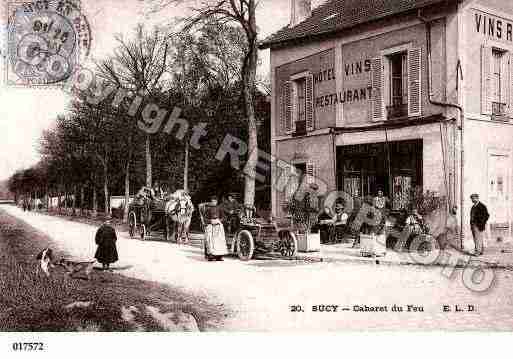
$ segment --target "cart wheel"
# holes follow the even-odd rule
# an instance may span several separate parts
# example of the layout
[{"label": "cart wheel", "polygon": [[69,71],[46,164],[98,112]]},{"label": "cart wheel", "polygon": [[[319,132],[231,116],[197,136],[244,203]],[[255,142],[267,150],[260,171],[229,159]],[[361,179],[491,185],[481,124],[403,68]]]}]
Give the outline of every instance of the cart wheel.
[{"label": "cart wheel", "polygon": [[130,212],[128,217],[129,229],[129,234],[132,239],[135,235],[136,227],[137,225],[136,216],[134,212]]},{"label": "cart wheel", "polygon": [[282,256],[287,257],[294,257],[297,253],[298,246],[297,241],[295,234],[289,231],[286,231],[282,233],[280,251]]},{"label": "cart wheel", "polygon": [[141,235],[141,240],[145,240],[147,233],[145,224],[141,224],[141,230],[140,237]]},{"label": "cart wheel", "polygon": [[251,259],[253,255],[254,251],[254,241],[251,233],[247,230],[243,230],[238,233],[236,243],[237,253],[240,260],[246,261]]}]

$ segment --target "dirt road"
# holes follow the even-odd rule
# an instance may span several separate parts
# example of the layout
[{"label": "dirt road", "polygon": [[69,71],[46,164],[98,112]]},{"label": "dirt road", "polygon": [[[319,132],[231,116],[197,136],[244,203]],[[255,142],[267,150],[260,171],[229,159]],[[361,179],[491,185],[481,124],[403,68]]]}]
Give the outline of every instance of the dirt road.
[{"label": "dirt road", "polygon": [[[224,324],[223,330],[332,330],[393,329],[409,330],[430,329],[513,329],[513,299],[510,294],[513,284],[510,272],[498,272],[496,285],[489,293],[476,295],[462,284],[460,272],[451,279],[442,276],[440,267],[402,266],[386,266],[374,264],[316,263],[294,262],[278,260],[255,260],[244,263],[233,257],[222,262],[204,262],[200,248],[193,246],[180,246],[165,242],[129,239],[126,233],[121,233],[118,243],[120,262],[115,265],[123,269],[120,273],[128,277],[165,283],[189,293],[207,298],[217,305],[235,313]],[[8,205],[4,210],[44,232],[52,239],[56,246],[81,259],[91,258],[95,250],[93,238],[96,227],[41,214],[24,212]],[[315,312],[312,306],[337,305],[336,312]],[[465,306],[472,305],[475,311],[454,313],[455,305]],[[385,311],[359,311],[366,307],[387,307]],[[390,309],[395,304],[404,308],[404,312],[394,312]],[[291,306],[301,306],[302,312],[291,312]],[[453,312],[448,313],[443,311],[444,305],[449,305]],[[346,306],[350,311],[341,311]]]}]

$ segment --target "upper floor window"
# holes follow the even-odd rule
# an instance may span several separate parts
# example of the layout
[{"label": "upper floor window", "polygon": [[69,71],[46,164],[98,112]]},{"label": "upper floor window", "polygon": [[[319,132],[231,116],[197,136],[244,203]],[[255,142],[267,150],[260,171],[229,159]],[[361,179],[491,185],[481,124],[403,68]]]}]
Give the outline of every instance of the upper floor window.
[{"label": "upper floor window", "polygon": [[285,82],[282,86],[280,97],[280,126],[282,131],[289,134],[303,135],[314,129],[314,105],[313,101],[314,97],[313,77],[309,71],[291,76],[290,80]]},{"label": "upper floor window", "polygon": [[505,113],[506,101],[505,94],[503,90],[503,83],[504,79],[502,75],[504,72],[503,66],[504,66],[503,62],[505,57],[504,52],[496,49],[492,49],[493,68],[493,72],[492,76],[493,80],[492,91],[492,114],[497,115],[501,115]]},{"label": "upper floor window", "polygon": [[511,110],[512,100],[510,99],[512,89],[508,77],[511,70],[508,68],[511,66],[510,55],[507,51],[497,48],[483,46],[481,60],[481,73],[482,77],[481,86],[481,113],[487,115],[492,115],[492,119],[498,119],[505,120],[507,115]]},{"label": "upper floor window", "polygon": [[296,96],[296,111],[294,120],[295,124],[295,128],[297,132],[301,132],[302,133],[306,131],[306,105],[307,107],[306,98],[306,79],[307,78],[303,77],[294,81],[294,84]]},{"label": "upper floor window", "polygon": [[421,115],[421,86],[422,60],[420,48],[414,48],[409,45],[402,45],[395,48],[384,50],[382,52],[382,56],[371,60],[371,79],[372,91],[371,119],[374,121],[381,121],[388,119],[406,117],[415,117]]},{"label": "upper floor window", "polygon": [[389,101],[387,105],[387,118],[403,117],[408,115],[408,83],[407,60],[407,55],[406,51],[401,53],[397,53],[387,57],[389,64],[390,71],[389,90],[390,92],[389,97]]}]

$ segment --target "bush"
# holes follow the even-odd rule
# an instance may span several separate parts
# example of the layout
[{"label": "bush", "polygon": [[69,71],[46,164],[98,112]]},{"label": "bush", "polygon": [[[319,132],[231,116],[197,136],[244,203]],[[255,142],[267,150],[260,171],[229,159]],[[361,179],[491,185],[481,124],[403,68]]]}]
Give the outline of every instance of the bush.
[{"label": "bush", "polygon": [[429,190],[424,193],[422,192],[422,188],[418,187],[413,190],[412,197],[412,204],[413,208],[417,210],[422,216],[428,215],[439,209],[443,208],[446,203],[446,198],[444,197],[437,196],[435,192]]},{"label": "bush", "polygon": [[317,209],[311,207],[307,196],[302,202],[294,198],[287,202],[286,202],[282,209],[289,214],[292,218],[293,222],[304,229],[309,230],[315,223],[317,219]]}]

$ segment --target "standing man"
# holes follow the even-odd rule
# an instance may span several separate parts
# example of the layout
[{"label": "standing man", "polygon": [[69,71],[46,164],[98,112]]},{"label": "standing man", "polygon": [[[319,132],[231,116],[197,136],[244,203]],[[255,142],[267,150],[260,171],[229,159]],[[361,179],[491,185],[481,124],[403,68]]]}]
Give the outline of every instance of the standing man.
[{"label": "standing man", "polygon": [[153,188],[151,190],[151,196],[152,194],[153,199],[157,199],[159,200],[163,198],[163,192],[159,181],[155,181],[154,184]]},{"label": "standing man", "polygon": [[236,232],[240,226],[240,217],[239,219],[240,214],[241,206],[235,198],[233,194],[229,193],[227,199],[223,204],[222,209],[224,213],[225,221],[227,225],[228,233],[232,234]]},{"label": "standing man", "polygon": [[342,241],[344,236],[347,232],[347,224],[349,217],[344,208],[343,200],[340,200],[335,206],[335,214],[333,218],[333,231],[332,240],[335,242]]},{"label": "standing man", "polygon": [[475,245],[475,255],[482,255],[484,251],[484,245],[483,241],[486,224],[489,218],[489,214],[486,206],[480,202],[478,194],[472,194],[470,197],[473,203],[470,214],[470,221],[471,229]]},{"label": "standing man", "polygon": [[389,204],[389,200],[388,197],[385,197],[382,189],[378,189],[376,198],[374,196],[373,203],[374,207],[380,210],[381,211],[385,210]]}]

